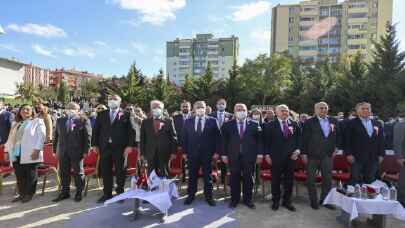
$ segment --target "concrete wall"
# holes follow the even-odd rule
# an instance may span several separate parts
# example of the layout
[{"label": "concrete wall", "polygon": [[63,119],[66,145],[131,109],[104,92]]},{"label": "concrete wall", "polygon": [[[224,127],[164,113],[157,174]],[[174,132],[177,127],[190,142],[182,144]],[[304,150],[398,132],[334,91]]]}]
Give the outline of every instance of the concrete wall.
[{"label": "concrete wall", "polygon": [[11,61],[4,59],[0,59],[0,94],[7,94],[14,95],[16,91],[16,83],[19,83],[23,82],[24,70],[24,65],[16,62]]}]

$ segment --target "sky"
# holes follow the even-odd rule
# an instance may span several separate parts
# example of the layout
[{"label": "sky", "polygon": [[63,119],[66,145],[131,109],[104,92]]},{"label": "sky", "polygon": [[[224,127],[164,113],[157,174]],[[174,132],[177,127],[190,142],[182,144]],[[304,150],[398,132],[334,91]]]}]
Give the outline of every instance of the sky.
[{"label": "sky", "polygon": [[[240,47],[240,54],[239,63],[243,63],[246,58],[252,59],[261,53],[269,53],[270,47],[270,38],[271,8],[278,4],[296,3],[300,0],[40,0],[1,0],[0,5],[0,33],[2,28],[6,34],[0,35],[0,57],[7,58],[15,58],[25,63],[29,63],[46,68],[74,68],[108,76],[126,74],[130,66],[134,61],[144,74],[151,76],[158,74],[159,68],[165,70],[166,58],[166,42],[178,38],[192,38],[198,33],[212,33],[217,37],[228,37],[234,35],[239,37]],[[405,50],[405,15],[401,10],[405,9],[405,0],[394,0],[394,14],[393,21],[397,23],[397,28],[402,50]]]}]

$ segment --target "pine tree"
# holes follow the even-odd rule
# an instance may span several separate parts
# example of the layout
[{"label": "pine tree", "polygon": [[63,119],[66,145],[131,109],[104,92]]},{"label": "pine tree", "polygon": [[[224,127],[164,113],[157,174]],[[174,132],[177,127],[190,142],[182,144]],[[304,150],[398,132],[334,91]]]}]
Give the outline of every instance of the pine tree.
[{"label": "pine tree", "polygon": [[57,99],[58,101],[63,103],[64,105],[69,99],[69,90],[65,81],[61,80],[58,88],[57,95]]}]

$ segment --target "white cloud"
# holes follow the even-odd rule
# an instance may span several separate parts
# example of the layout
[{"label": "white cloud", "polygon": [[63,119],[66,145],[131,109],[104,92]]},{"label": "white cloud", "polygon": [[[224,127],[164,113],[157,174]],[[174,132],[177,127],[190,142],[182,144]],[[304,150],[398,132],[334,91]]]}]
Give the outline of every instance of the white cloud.
[{"label": "white cloud", "polygon": [[13,44],[0,44],[0,49],[4,49],[10,51],[18,53],[21,53],[21,50],[17,49]]},{"label": "white cloud", "polygon": [[55,58],[55,55],[54,55],[52,50],[47,49],[37,44],[33,44],[32,47],[35,53],[36,52],[38,54],[49,57]]},{"label": "white cloud", "polygon": [[265,41],[270,43],[271,33],[270,31],[255,29],[257,30],[253,30],[250,34],[250,38],[257,41],[261,42]]},{"label": "white cloud", "polygon": [[102,41],[95,41],[94,44],[98,46],[105,47],[107,46],[107,43]]},{"label": "white cloud", "polygon": [[1,25],[0,26],[0,35],[5,33],[5,32]]},{"label": "white cloud", "polygon": [[67,35],[64,30],[60,28],[50,24],[40,25],[41,24],[26,23],[28,24],[21,25],[13,24],[9,24],[7,27],[8,30],[16,32],[26,33],[48,38],[57,37],[66,37]]},{"label": "white cloud", "polygon": [[144,54],[146,51],[147,47],[143,44],[136,42],[132,42],[131,45],[135,50],[141,54]]},{"label": "white cloud", "polygon": [[112,0],[112,2],[119,5],[122,9],[133,10],[138,12],[142,15],[141,18],[141,22],[149,23],[155,25],[161,25],[165,22],[170,19],[176,19],[175,12],[178,10],[184,8],[186,4],[186,0]]},{"label": "white cloud", "polygon": [[77,47],[73,48],[69,47],[70,48],[65,48],[61,50],[62,54],[67,55],[65,56],[69,56],[76,57],[83,56],[91,58],[94,58],[96,54],[95,51],[89,48]]},{"label": "white cloud", "polygon": [[239,6],[233,7],[236,9],[235,10],[232,14],[232,20],[235,21],[246,21],[256,17],[265,13],[271,14],[270,13],[271,3],[267,1],[256,1],[258,2],[244,4]]}]

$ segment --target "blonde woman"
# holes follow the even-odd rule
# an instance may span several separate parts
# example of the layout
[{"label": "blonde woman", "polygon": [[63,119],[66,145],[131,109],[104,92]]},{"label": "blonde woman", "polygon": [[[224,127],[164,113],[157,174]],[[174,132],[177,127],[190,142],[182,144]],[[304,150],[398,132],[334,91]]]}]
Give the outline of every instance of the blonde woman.
[{"label": "blonde woman", "polygon": [[5,147],[6,152],[8,152],[10,156],[10,160],[15,170],[19,196],[13,199],[12,202],[16,202],[20,201],[24,203],[31,201],[32,198],[36,191],[37,179],[38,179],[37,172],[37,167],[39,163],[43,162],[43,154],[42,150],[46,139],[46,129],[44,121],[42,119],[33,117],[33,111],[30,105],[25,104],[21,106],[17,114],[8,140]]},{"label": "blonde woman", "polygon": [[43,119],[44,123],[46,127],[46,143],[50,143],[52,141],[53,137],[53,127],[51,115],[48,112],[48,107],[43,104],[43,102],[39,102],[35,104],[35,111],[36,117]]}]

